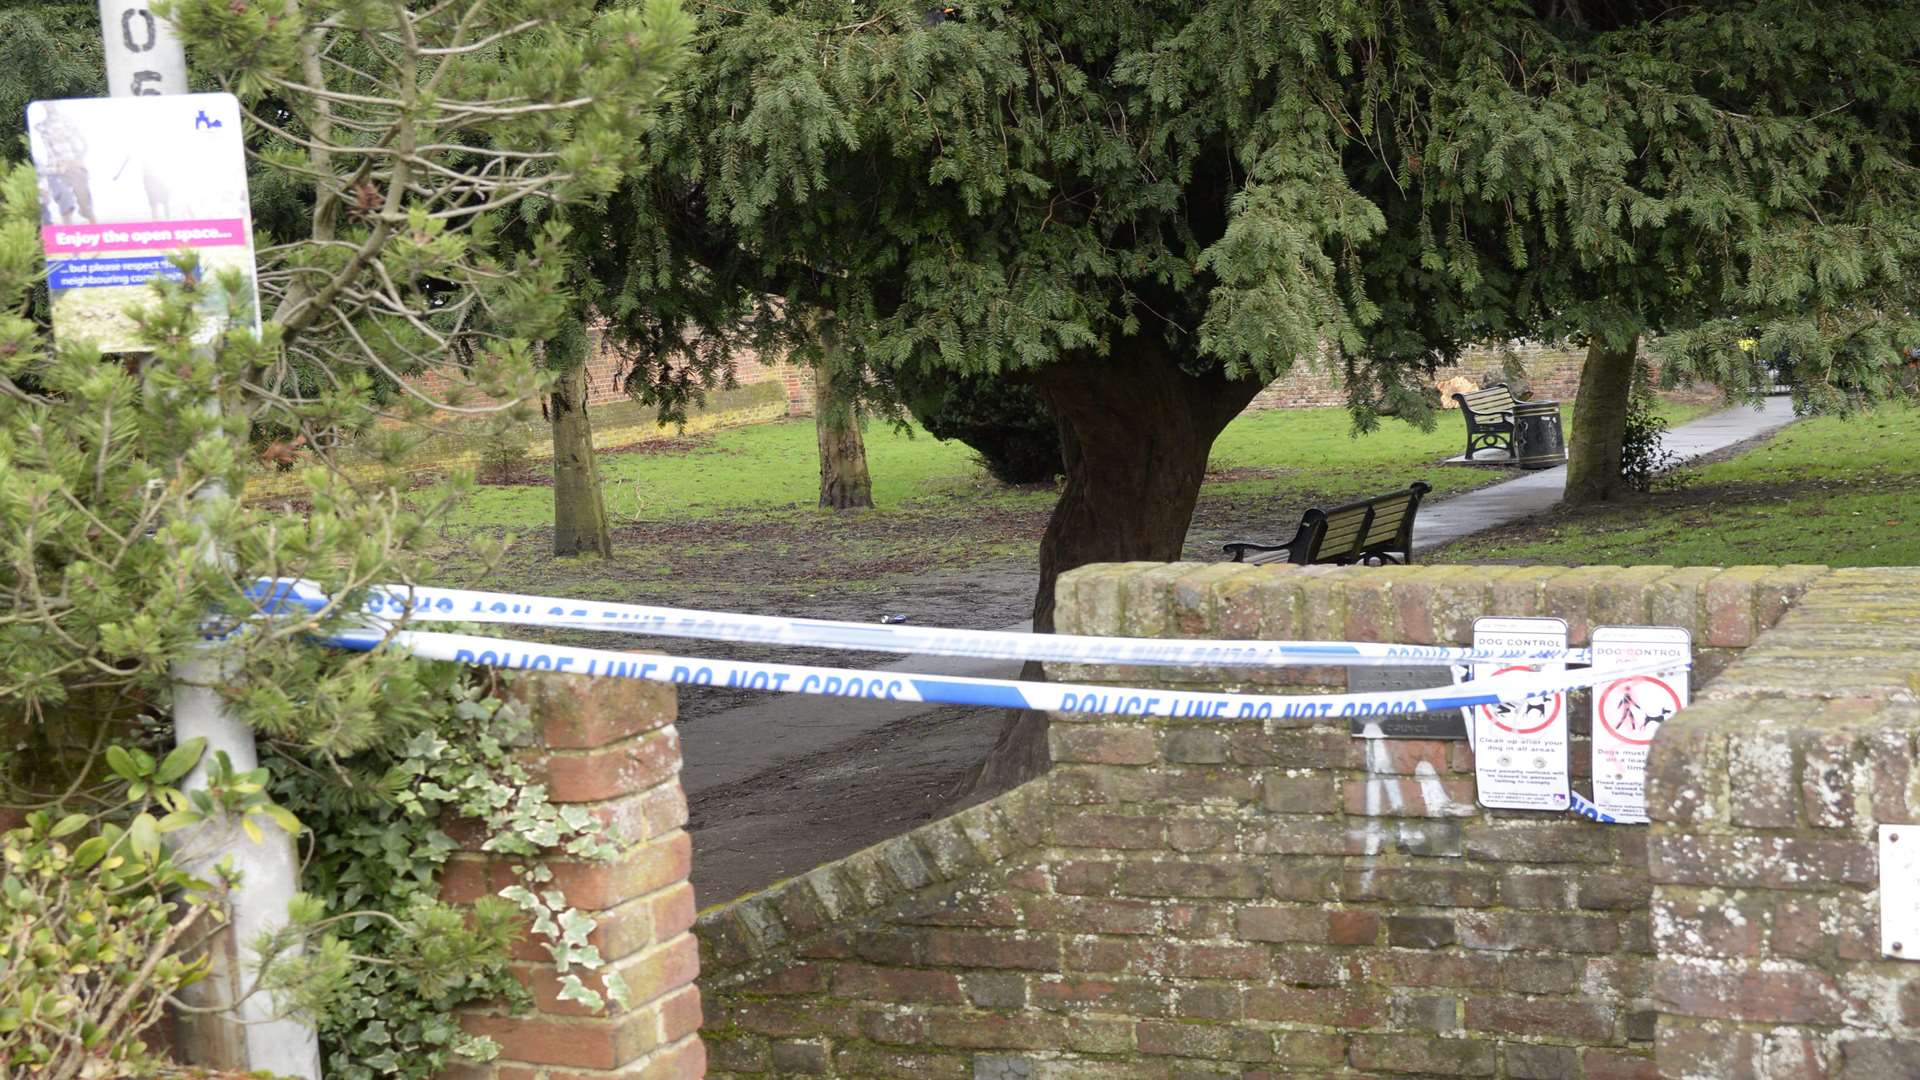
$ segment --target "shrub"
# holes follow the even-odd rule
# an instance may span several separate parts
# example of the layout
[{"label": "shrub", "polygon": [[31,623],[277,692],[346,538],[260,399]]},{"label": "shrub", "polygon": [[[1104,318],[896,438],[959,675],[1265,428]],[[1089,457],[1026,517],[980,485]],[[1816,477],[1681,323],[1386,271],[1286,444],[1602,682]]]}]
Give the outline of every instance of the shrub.
[{"label": "shrub", "polygon": [[902,372],[895,379],[908,410],[929,433],[942,440],[957,439],[974,449],[983,468],[998,481],[1012,486],[1050,482],[1065,472],[1056,420],[1040,396],[1032,387],[1010,381],[1003,375],[968,376],[951,373],[913,375]]},{"label": "shrub", "polygon": [[140,1036],[157,1021],[169,995],[203,976],[207,962],[187,946],[215,925],[217,895],[178,870],[153,838],[108,825],[95,832],[87,815],[73,814],[59,819],[40,811],[0,839],[6,866],[0,889],[0,1073],[58,1080],[84,1076],[140,1076],[156,1072],[160,1064]]},{"label": "shrub", "polygon": [[1621,477],[1630,488],[1643,493],[1651,491],[1657,478],[1670,472],[1679,461],[1678,455],[1662,447],[1662,440],[1668,428],[1667,421],[1655,412],[1657,400],[1649,387],[1637,384],[1630,397],[1621,449]]},{"label": "shrub", "polygon": [[484,483],[506,483],[514,481],[527,471],[530,454],[530,436],[527,426],[519,423],[503,421],[489,422],[479,441],[476,478]]}]

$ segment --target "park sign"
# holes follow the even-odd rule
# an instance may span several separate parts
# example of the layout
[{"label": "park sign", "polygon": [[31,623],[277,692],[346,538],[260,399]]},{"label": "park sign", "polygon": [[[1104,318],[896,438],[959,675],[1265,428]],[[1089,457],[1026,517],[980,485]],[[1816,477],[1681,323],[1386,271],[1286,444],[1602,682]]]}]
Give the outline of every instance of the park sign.
[{"label": "park sign", "polygon": [[[1689,703],[1689,670],[1683,665],[1670,672],[1633,676],[1594,686],[1592,693],[1592,746],[1593,802],[1597,808],[1620,822],[1648,822],[1645,787],[1649,747],[1661,726]],[[1692,658],[1690,631],[1679,627],[1596,627],[1591,634],[1592,661],[1596,668],[1670,659],[1686,666]]]},{"label": "park sign", "polygon": [[[1569,763],[1569,725],[1565,692],[1545,697],[1475,706],[1467,710],[1475,757],[1477,794],[1484,807],[1564,811],[1570,808]],[[1475,620],[1473,645],[1476,650],[1499,651],[1566,650],[1568,641],[1567,623],[1558,618],[1507,618],[1485,617]],[[1565,671],[1565,663],[1474,663],[1474,680],[1523,671]]]},{"label": "park sign", "polygon": [[[35,101],[27,109],[27,130],[39,188],[42,246],[47,261],[54,334],[65,344],[91,344],[108,353],[151,350],[128,311],[153,304],[152,281],[184,279],[174,257],[191,250],[198,257],[203,287],[200,304],[205,320],[194,335],[202,344],[234,324],[259,329],[259,306],[239,103],[228,93]],[[244,277],[237,295],[227,296],[218,275],[237,269]]]}]

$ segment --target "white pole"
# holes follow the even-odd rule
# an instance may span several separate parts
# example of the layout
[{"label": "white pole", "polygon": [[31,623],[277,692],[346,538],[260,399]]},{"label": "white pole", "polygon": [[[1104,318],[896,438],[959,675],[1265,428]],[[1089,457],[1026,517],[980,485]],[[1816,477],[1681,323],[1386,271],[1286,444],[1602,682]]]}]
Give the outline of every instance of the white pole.
[{"label": "white pole", "polygon": [[[204,1061],[197,1064],[266,1071],[284,1076],[316,1080],[320,1077],[319,1049],[314,1028],[301,1020],[275,1017],[276,1007],[266,994],[250,994],[258,958],[250,943],[285,924],[290,902],[298,887],[298,859],[293,840],[272,821],[258,820],[264,839],[253,843],[236,821],[208,825],[192,833],[193,862],[207,868],[225,859],[240,872],[240,883],[230,896],[230,941],[215,950],[216,973],[201,1004],[232,1005],[236,1024],[217,1022],[219,1033],[208,1032],[208,1047],[223,1056],[244,1054],[243,1060]],[[148,8],[148,0],[99,0],[110,97],[187,93],[185,52],[172,27]],[[252,731],[227,711],[217,688],[228,674],[214,658],[203,655],[178,662],[173,669],[176,741],[206,738],[206,758],[181,784],[188,789],[206,786],[206,763],[223,750],[238,772],[257,767],[257,750]],[[225,491],[213,484],[207,497],[219,498]],[[210,549],[206,556],[218,560],[221,554]],[[217,400],[204,405],[217,412]]]}]

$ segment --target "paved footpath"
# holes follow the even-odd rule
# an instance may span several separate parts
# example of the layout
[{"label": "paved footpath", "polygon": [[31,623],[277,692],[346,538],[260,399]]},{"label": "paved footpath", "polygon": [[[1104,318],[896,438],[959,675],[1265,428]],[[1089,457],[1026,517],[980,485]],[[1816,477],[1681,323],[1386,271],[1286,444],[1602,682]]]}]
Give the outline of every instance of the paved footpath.
[{"label": "paved footpath", "polygon": [[[1437,548],[1479,531],[1542,513],[1558,503],[1565,485],[1566,467],[1561,465],[1422,506],[1417,517],[1413,544],[1416,554]],[[1701,456],[1778,430],[1794,420],[1790,398],[1784,395],[1765,398],[1761,407],[1735,406],[1673,428],[1664,436],[1663,447],[1683,460]]]},{"label": "paved footpath", "polygon": [[[690,721],[682,732],[685,789],[691,798],[749,779],[872,734],[895,722],[946,707],[934,705],[780,695]],[[1429,550],[1475,532],[1546,511],[1559,500],[1565,477],[1565,466],[1536,472],[1422,507],[1414,540],[1416,551]],[[695,878],[705,904],[779,877],[752,863],[753,851],[767,842],[752,835],[751,823],[729,821],[724,810],[696,830]],[[1768,398],[1760,410],[1739,405],[1670,430],[1663,445],[1684,458],[1693,458],[1779,429],[1794,419],[1788,398]],[[898,661],[873,653],[866,665],[876,670],[1000,678],[1016,678],[1021,665],[1014,661],[914,656]],[[1000,724],[967,724],[976,746],[950,746],[947,754],[984,754]],[[1031,624],[1021,623],[1004,628],[1023,632]],[[806,866],[783,867],[786,874]]]}]

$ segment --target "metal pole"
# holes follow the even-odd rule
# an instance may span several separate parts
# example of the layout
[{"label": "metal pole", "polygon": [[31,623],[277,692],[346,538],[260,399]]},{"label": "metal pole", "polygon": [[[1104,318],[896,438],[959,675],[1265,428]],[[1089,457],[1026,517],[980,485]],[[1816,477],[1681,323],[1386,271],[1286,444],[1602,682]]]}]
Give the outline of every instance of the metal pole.
[{"label": "metal pole", "polygon": [[[286,923],[290,901],[298,888],[298,859],[293,840],[273,822],[261,819],[262,842],[251,842],[237,821],[206,825],[191,832],[191,861],[204,868],[229,859],[241,878],[230,897],[230,925],[212,947],[215,969],[195,1004],[226,1008],[186,1034],[189,1052],[204,1059],[195,1063],[319,1080],[320,1064],[317,1037],[311,1025],[291,1018],[275,1018],[276,1007],[266,994],[250,994],[258,958],[250,943]],[[148,8],[148,0],[99,0],[109,91],[113,97],[185,93],[188,88],[184,50],[172,27]],[[181,781],[184,788],[205,787],[207,763],[223,750],[239,772],[257,767],[257,749],[252,731],[227,711],[217,688],[230,675],[216,658],[204,654],[177,662],[173,668],[176,741],[205,737],[208,745],[203,763]],[[221,498],[224,489],[210,486],[206,497]],[[217,415],[218,401],[202,403]],[[219,560],[222,554],[209,548],[207,558]]]}]

